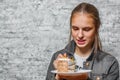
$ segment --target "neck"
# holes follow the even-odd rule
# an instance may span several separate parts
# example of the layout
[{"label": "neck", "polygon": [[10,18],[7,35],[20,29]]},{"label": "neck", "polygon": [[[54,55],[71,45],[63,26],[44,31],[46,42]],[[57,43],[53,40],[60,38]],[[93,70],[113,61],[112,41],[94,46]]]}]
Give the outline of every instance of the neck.
[{"label": "neck", "polygon": [[76,46],[75,51],[76,54],[82,57],[85,57],[90,55],[92,50],[92,48],[80,48]]}]

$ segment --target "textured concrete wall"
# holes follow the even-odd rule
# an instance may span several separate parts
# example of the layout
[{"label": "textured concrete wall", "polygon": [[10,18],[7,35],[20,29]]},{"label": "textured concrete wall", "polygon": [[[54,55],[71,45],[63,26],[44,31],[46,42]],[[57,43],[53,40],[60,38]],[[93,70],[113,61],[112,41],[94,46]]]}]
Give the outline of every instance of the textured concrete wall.
[{"label": "textured concrete wall", "polygon": [[120,37],[119,39],[120,33],[120,1],[118,0],[0,0],[0,80],[44,80],[46,75],[47,68],[51,58],[52,54],[58,50],[63,48],[67,44],[69,32],[69,20],[70,14],[73,8],[82,1],[87,2],[93,3],[99,9],[101,18],[102,24],[100,31],[100,35],[102,40],[103,45],[103,49],[108,52],[115,56],[119,61],[120,63]]}]

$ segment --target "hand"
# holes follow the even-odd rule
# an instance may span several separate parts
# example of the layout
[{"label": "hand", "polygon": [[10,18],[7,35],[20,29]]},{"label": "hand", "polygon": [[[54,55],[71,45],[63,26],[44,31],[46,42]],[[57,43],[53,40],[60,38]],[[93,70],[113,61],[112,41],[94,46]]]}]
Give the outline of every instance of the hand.
[{"label": "hand", "polygon": [[83,74],[73,75],[75,76],[69,75],[65,75],[57,74],[56,77],[57,80],[67,79],[68,80],[87,80],[88,78],[88,74],[86,73],[81,73]]},{"label": "hand", "polygon": [[58,55],[56,59],[57,60],[54,60],[53,64],[55,68],[55,69],[59,69],[57,67],[58,63],[58,59],[67,57],[67,54],[65,52],[63,55],[61,54]]}]

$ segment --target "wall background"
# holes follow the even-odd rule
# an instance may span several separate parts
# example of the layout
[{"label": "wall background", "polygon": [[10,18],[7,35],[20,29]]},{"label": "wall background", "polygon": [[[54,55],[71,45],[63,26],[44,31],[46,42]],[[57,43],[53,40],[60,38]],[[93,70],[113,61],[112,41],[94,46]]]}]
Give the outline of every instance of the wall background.
[{"label": "wall background", "polygon": [[118,0],[0,0],[0,80],[45,80],[46,72],[51,58],[54,52],[63,48],[67,44],[69,32],[69,20],[70,14],[73,8],[82,1],[91,3],[93,4],[99,9],[101,18],[102,24],[100,31],[100,35],[102,40],[103,45],[103,49],[107,52],[108,52],[115,56],[118,60],[120,63],[120,37],[119,39],[120,33],[120,1]]}]

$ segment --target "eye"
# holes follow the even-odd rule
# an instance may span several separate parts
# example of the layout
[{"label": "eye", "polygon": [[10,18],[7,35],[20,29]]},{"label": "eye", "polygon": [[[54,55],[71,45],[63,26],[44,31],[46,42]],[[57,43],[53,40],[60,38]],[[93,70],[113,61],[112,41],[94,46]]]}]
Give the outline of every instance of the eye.
[{"label": "eye", "polygon": [[89,31],[93,28],[87,27],[83,28],[84,31]]},{"label": "eye", "polygon": [[75,26],[72,26],[72,29],[75,30],[79,30],[79,28]]}]

